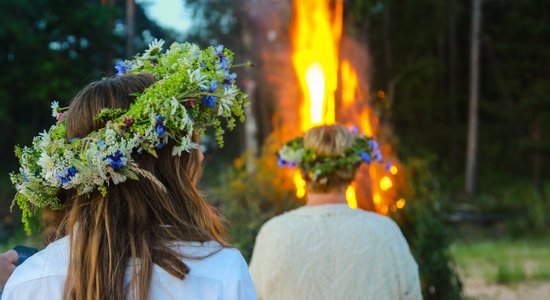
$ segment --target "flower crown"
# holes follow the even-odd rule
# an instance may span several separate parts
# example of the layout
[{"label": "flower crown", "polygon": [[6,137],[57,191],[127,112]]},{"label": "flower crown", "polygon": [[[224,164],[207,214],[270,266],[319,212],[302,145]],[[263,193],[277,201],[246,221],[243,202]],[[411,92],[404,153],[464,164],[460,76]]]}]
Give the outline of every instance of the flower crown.
[{"label": "flower crown", "polygon": [[314,150],[304,147],[303,137],[299,137],[291,140],[284,145],[277,153],[279,166],[284,167],[296,167],[300,169],[305,180],[310,181],[318,181],[337,170],[350,169],[355,168],[362,163],[370,164],[372,162],[382,163],[383,157],[377,142],[373,139],[359,133],[356,128],[350,129],[354,135],[354,140],[352,145],[343,155],[337,156],[321,156],[316,154]]},{"label": "flower crown", "polygon": [[184,151],[189,152],[199,146],[193,141],[193,133],[203,134],[207,127],[214,127],[218,144],[223,147],[224,119],[228,130],[235,128],[236,120],[244,121],[243,107],[247,104],[246,96],[235,84],[236,74],[231,72],[233,53],[222,46],[212,47],[201,50],[197,45],[186,43],[173,43],[166,52],[162,53],[163,41],[155,40],[143,54],[136,55],[133,60],[121,62],[115,67],[118,71],[117,75],[147,73],[154,75],[158,81],[139,94],[133,94],[137,100],[127,109],[103,109],[96,118],[105,123],[104,127],[83,137],[67,139],[63,109],[56,102],[52,103],[53,116],[58,120],[51,128],[35,137],[31,147],[16,147],[16,153],[21,165],[19,172],[10,174],[17,191],[14,201],[22,208],[25,225],[32,212],[29,204],[56,209],[62,209],[62,203],[56,196],[58,189],[75,189],[79,195],[99,190],[105,196],[109,183],[118,184],[129,179],[137,180],[139,176],[147,177],[157,184],[162,185],[153,175],[139,167],[131,156],[145,152],[157,157],[157,151],[165,147],[171,139],[175,145],[171,150],[172,156],[180,155]]}]

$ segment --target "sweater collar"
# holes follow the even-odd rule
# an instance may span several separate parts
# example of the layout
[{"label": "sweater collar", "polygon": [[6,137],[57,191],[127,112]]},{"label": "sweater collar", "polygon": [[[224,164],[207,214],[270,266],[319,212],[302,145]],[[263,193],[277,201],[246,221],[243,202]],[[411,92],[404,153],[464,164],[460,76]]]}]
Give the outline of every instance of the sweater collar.
[{"label": "sweater collar", "polygon": [[346,214],[355,212],[355,209],[350,208],[347,204],[323,204],[325,205],[307,206],[303,206],[295,210],[295,214],[306,215],[325,215]]}]

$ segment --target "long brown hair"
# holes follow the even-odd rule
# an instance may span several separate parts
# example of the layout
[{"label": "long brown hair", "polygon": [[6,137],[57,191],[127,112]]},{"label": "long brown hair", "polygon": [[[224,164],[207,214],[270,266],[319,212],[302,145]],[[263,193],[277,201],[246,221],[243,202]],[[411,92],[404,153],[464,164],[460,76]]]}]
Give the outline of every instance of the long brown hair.
[{"label": "long brown hair", "polygon": [[[98,192],[87,195],[77,195],[73,190],[65,193],[66,208],[59,226],[58,236],[69,234],[70,258],[64,292],[64,299],[125,299],[128,295],[133,299],[148,299],[153,268],[155,263],[177,278],[183,279],[190,269],[181,261],[185,256],[169,246],[176,241],[217,241],[223,247],[230,246],[225,240],[225,230],[215,210],[207,204],[197,187],[197,182],[201,174],[200,158],[198,150],[172,157],[170,143],[159,152],[157,159],[146,153],[132,155],[132,159],[143,169],[155,176],[167,189],[161,188],[149,178],[140,177],[138,181],[130,180],[118,185],[111,184],[105,197]],[[109,78],[89,84],[75,96],[66,115],[67,138],[83,137],[105,125],[94,118],[104,108],[128,108],[135,98],[130,94],[139,93],[156,81],[149,73]],[[128,265],[132,268],[130,285],[125,287],[124,278]]]}]

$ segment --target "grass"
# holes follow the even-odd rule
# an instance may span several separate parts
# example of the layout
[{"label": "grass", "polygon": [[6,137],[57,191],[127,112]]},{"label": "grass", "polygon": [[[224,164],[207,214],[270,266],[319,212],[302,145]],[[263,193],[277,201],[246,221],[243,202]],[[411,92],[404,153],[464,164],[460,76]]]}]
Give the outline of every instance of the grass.
[{"label": "grass", "polygon": [[522,282],[528,280],[528,276],[524,268],[516,264],[504,263],[506,264],[498,264],[496,273],[494,276],[494,282],[501,284],[509,284],[513,283]]},{"label": "grass", "polygon": [[40,234],[36,234],[29,236],[26,235],[22,229],[15,234],[4,240],[0,241],[0,254],[18,245],[28,246],[40,249],[44,247]]},{"label": "grass", "polygon": [[546,240],[507,240],[492,240],[477,242],[458,242],[453,245],[451,249],[461,273],[464,276],[474,278],[481,278],[490,283],[511,284],[528,281],[543,281],[550,280],[550,241]]}]

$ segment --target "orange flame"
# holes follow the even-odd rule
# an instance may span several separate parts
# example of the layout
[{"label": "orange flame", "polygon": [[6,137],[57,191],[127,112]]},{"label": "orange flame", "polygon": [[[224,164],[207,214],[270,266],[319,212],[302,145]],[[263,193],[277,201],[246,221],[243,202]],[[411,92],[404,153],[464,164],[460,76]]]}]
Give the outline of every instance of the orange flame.
[{"label": "orange flame", "polygon": [[[323,124],[332,124],[336,122],[336,94],[338,87],[341,110],[346,113],[338,117],[344,120],[346,125],[357,125],[361,131],[368,136],[374,136],[377,130],[378,120],[367,105],[362,101],[365,97],[361,95],[359,75],[351,62],[347,59],[339,60],[343,13],[343,0],[293,0],[293,17],[291,27],[292,62],[303,96],[300,103],[300,129],[302,133],[315,126]],[[368,168],[368,177],[370,177],[369,194],[363,193],[361,197],[368,196],[375,210],[386,215],[391,208],[401,208],[405,206],[404,200],[393,205],[395,194],[394,183],[389,176],[396,175],[398,170],[394,165],[390,169],[390,175],[382,171],[383,167],[372,163]],[[357,187],[353,182],[346,190],[346,198],[350,207],[359,207],[357,196],[364,183]],[[306,183],[301,176],[300,172],[296,171],[293,176],[293,181],[296,187],[296,195],[300,198],[304,198],[306,191]],[[379,91],[375,94],[381,98],[385,97],[384,91]],[[383,152],[384,156],[389,154],[390,150],[389,145]],[[340,87],[337,85],[340,77]]]},{"label": "orange flame", "polygon": [[332,15],[329,5],[329,1],[309,0],[294,1],[294,13],[291,38],[293,46],[292,60],[304,97],[300,110],[301,120],[301,130],[305,131],[316,125],[325,124],[331,124],[335,122],[335,94],[338,81],[338,50],[342,27],[342,20],[343,0],[336,1],[336,7]]},{"label": "orange flame", "polygon": [[356,71],[348,60],[343,60],[341,64],[341,71],[340,69],[342,84],[342,93],[341,91],[342,99],[342,104],[344,109],[351,109],[356,99],[357,89],[359,84],[358,81],[358,77]]}]

